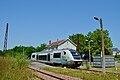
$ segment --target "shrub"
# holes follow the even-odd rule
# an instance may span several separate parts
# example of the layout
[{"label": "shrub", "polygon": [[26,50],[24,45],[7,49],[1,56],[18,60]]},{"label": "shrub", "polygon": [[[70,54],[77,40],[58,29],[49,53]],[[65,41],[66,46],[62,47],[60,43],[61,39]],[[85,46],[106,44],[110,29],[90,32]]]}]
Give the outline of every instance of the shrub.
[{"label": "shrub", "polygon": [[86,68],[89,69],[90,69],[90,63],[88,62],[86,62]]},{"label": "shrub", "polygon": [[115,55],[115,59],[119,64],[120,62],[120,55]]},{"label": "shrub", "polygon": [[26,66],[26,64],[27,66],[29,62],[27,60],[27,56],[23,54],[18,53],[15,57],[14,64],[15,62],[15,67],[17,67],[21,69],[22,68]]},{"label": "shrub", "polygon": [[115,55],[115,58],[120,58],[120,55]]}]

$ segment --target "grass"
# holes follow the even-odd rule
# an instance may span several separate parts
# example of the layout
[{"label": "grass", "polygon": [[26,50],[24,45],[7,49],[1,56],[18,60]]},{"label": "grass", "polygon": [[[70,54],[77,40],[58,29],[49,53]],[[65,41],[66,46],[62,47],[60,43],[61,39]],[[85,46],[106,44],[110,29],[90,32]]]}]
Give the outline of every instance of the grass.
[{"label": "grass", "polygon": [[[82,67],[81,65],[81,69],[86,69],[95,70],[102,71],[102,68],[96,68],[91,66],[93,65],[89,65],[87,62],[85,65],[84,63]],[[105,70],[109,72],[112,72],[117,73],[115,72],[119,73],[120,73],[120,66],[114,66],[116,67],[105,68]],[[120,64],[120,63],[119,62],[119,64]],[[88,67],[88,68],[87,69],[87,67]]]},{"label": "grass", "polygon": [[[105,68],[106,70],[106,71],[110,72],[114,72],[117,73],[115,72],[120,73],[120,66],[118,67]],[[102,71],[102,68],[93,68],[90,70],[98,70]]]},{"label": "grass", "polygon": [[0,80],[34,80],[33,72],[29,70],[28,70],[27,66],[28,64],[27,63],[29,62],[23,61],[22,63],[21,59],[16,60],[18,59],[17,58],[5,57],[0,57]]},{"label": "grass", "polygon": [[108,73],[102,74],[104,73],[93,73],[87,72],[83,70],[74,69],[70,69],[58,68],[54,68],[46,67],[43,69],[57,73],[66,75],[80,78],[84,80],[118,80],[116,79],[120,80],[120,75],[117,75]]}]

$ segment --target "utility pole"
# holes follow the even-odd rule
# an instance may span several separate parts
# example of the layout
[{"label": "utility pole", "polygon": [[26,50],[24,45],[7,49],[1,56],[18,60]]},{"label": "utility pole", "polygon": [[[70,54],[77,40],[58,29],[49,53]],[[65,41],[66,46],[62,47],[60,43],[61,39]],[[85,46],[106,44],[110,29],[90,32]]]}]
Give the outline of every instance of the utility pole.
[{"label": "utility pole", "polygon": [[78,33],[77,35],[77,47],[76,51],[80,54],[80,37]]},{"label": "utility pole", "polygon": [[90,47],[90,43],[94,41],[92,40],[85,40],[88,42],[89,48],[89,61],[91,65],[91,58]]},{"label": "utility pole", "polygon": [[105,59],[104,46],[104,34],[102,22],[102,19],[100,17],[100,23],[101,29],[102,41],[102,63],[103,69],[103,73],[105,73]]},{"label": "utility pole", "polygon": [[102,18],[98,19],[97,17],[94,17],[94,19],[99,21],[100,23],[101,32],[102,38],[102,72],[105,73],[106,72],[105,69],[105,59],[104,46],[104,33],[103,29]]}]

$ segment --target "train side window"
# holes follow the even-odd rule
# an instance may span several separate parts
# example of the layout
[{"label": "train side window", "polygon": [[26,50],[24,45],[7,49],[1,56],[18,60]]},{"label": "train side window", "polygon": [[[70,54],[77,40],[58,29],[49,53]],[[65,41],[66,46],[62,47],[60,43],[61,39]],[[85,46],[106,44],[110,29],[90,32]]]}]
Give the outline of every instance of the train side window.
[{"label": "train side window", "polygon": [[64,55],[66,55],[66,52],[64,50]]},{"label": "train side window", "polygon": [[54,53],[53,58],[61,58],[61,53]]},{"label": "train side window", "polygon": [[39,55],[39,60],[47,60],[47,55]]},{"label": "train side window", "polygon": [[35,55],[32,55],[32,58],[35,58]]}]

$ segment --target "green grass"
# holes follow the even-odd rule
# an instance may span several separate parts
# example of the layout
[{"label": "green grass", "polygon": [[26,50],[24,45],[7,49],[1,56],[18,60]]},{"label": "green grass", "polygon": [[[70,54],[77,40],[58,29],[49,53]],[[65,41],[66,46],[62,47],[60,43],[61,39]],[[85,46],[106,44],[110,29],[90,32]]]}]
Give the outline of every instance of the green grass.
[{"label": "green grass", "polygon": [[34,80],[33,72],[31,71],[27,68],[28,62],[24,61],[22,63],[21,59],[16,60],[18,59],[17,58],[5,57],[0,57],[0,80]]},{"label": "green grass", "polygon": [[[116,66],[118,67],[105,68],[105,70],[109,72],[112,72],[117,73],[115,72],[119,73],[120,73],[120,66]],[[102,71],[102,68],[91,68],[91,70],[95,70]]]},{"label": "green grass", "polygon": [[66,75],[80,78],[84,80],[118,80],[116,79],[120,80],[120,75],[116,76],[118,75],[108,73],[102,74],[104,73],[93,73],[87,72],[83,70],[74,69],[70,69],[58,68],[54,68],[46,67],[43,69],[57,73]]},{"label": "green grass", "polygon": [[[105,68],[106,71],[108,71],[108,72],[113,72],[116,73],[117,72],[117,73],[120,73],[120,66],[115,66],[115,67]],[[90,65],[87,62],[86,64],[83,64],[83,66],[81,66],[81,69],[87,69],[87,67],[89,67],[93,65]],[[90,69],[90,70],[98,70],[98,71],[102,71],[102,68],[91,67],[91,68],[88,68],[88,69]],[[83,67],[83,68],[82,68]]]}]

